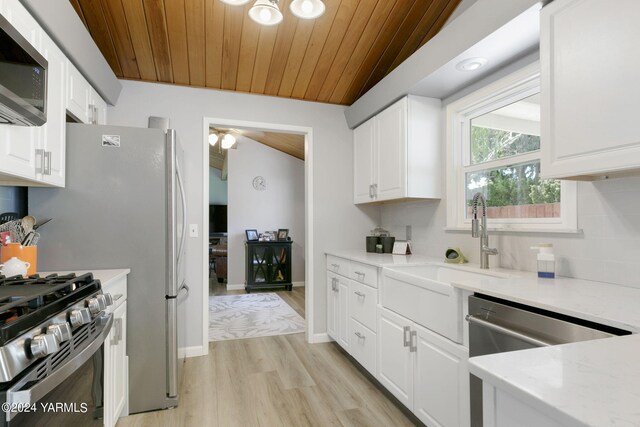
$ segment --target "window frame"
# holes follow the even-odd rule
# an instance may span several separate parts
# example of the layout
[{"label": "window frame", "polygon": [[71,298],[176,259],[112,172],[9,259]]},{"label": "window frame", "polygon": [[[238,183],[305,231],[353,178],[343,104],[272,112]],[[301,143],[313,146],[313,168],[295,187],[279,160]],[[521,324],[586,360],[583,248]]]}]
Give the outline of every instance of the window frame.
[{"label": "window frame", "polygon": [[[447,180],[447,230],[471,229],[471,220],[466,218],[466,197],[465,193],[466,173],[482,170],[487,170],[539,160],[541,162],[541,149],[477,164],[471,164],[471,120],[477,117],[523,99],[540,92],[540,65],[538,61],[521,69],[449,104],[446,108]],[[547,232],[577,232],[577,182],[563,180],[561,183],[560,218],[488,218],[489,228],[498,231]],[[545,143],[541,138],[540,145]]]}]

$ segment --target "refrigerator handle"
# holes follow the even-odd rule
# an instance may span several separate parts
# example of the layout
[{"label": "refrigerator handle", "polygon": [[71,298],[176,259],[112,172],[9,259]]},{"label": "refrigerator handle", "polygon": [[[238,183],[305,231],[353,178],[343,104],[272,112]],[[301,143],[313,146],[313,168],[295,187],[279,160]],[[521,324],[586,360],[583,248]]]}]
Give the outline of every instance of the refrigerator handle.
[{"label": "refrigerator handle", "polygon": [[167,345],[166,349],[167,353],[167,389],[166,391],[167,397],[172,398],[178,396],[178,363],[177,320],[177,302],[176,298],[167,298],[166,301],[166,327],[166,337]]},{"label": "refrigerator handle", "polygon": [[182,176],[178,162],[176,162],[176,176],[178,185],[181,195],[181,201],[183,216],[183,228],[179,247],[177,257],[178,262],[179,262],[183,254],[184,247],[186,238],[187,228],[187,210],[186,199]]}]

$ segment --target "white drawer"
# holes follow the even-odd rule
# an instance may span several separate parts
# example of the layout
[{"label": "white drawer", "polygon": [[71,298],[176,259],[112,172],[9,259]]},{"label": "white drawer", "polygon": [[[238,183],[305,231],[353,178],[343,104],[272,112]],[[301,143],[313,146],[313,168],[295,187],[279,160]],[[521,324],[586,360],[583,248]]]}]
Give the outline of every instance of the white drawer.
[{"label": "white drawer", "polygon": [[351,317],[370,329],[375,332],[376,328],[377,294],[377,290],[366,285],[358,283],[352,280],[349,284],[349,306]]},{"label": "white drawer", "polygon": [[365,369],[375,376],[376,374],[376,365],[377,337],[375,333],[354,319],[350,319],[349,342],[349,352]]},{"label": "white drawer", "polygon": [[351,261],[350,278],[358,282],[360,282],[376,288],[378,287],[378,271],[377,267],[356,262]]},{"label": "white drawer", "polygon": [[334,273],[339,274],[346,277],[349,277],[350,264],[349,260],[344,259],[329,255],[327,255],[326,262],[327,270],[328,270]]},{"label": "white drawer", "polygon": [[448,284],[437,282],[432,290],[411,284],[397,277],[390,277],[391,271],[383,275],[380,296],[380,304],[385,307],[457,343],[462,343],[462,310],[461,293]]}]

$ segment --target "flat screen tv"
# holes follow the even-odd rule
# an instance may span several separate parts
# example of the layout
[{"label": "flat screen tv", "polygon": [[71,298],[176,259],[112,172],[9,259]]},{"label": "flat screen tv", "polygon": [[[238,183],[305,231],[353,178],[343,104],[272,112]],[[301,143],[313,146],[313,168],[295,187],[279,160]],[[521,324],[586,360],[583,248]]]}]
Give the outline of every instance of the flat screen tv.
[{"label": "flat screen tv", "polygon": [[217,205],[213,204],[209,206],[209,229],[210,233],[227,233],[227,205]]}]

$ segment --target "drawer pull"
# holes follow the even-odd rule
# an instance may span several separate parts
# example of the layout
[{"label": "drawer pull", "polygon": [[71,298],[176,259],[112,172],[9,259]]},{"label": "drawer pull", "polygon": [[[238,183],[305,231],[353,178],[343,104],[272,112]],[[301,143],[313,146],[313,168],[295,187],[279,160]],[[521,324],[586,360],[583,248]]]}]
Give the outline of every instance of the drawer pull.
[{"label": "drawer pull", "polygon": [[336,269],[340,268],[339,267],[339,264],[332,263],[331,266],[335,268]]},{"label": "drawer pull", "polygon": [[408,326],[404,326],[403,331],[404,348],[410,346],[410,327]]},{"label": "drawer pull", "polygon": [[361,339],[363,340],[367,338],[359,332],[355,332],[355,335],[359,338],[357,339]]},{"label": "drawer pull", "polygon": [[366,297],[366,295],[358,291],[353,292],[359,297],[363,297],[362,298]]},{"label": "drawer pull", "polygon": [[[410,352],[417,352],[417,331],[411,331],[410,336]],[[414,337],[415,339],[415,345],[414,342]]]},{"label": "drawer pull", "polygon": [[363,276],[364,278],[365,274],[365,273],[357,271],[354,272],[354,273],[359,276]]}]

